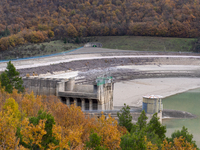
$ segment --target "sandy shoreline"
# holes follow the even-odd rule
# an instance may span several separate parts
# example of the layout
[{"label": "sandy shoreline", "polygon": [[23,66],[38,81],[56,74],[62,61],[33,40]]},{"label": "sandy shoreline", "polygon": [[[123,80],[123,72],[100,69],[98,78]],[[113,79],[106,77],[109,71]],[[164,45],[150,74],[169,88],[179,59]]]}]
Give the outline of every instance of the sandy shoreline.
[{"label": "sandy shoreline", "polygon": [[180,93],[187,91],[191,89],[200,88],[200,78],[150,78],[146,79],[138,79],[127,81],[126,81],[115,83],[114,88],[114,95],[113,100],[114,98],[114,106],[121,106],[125,103],[130,106],[141,107],[142,107],[142,96],[147,95],[160,95],[164,97],[167,97],[175,94]]}]

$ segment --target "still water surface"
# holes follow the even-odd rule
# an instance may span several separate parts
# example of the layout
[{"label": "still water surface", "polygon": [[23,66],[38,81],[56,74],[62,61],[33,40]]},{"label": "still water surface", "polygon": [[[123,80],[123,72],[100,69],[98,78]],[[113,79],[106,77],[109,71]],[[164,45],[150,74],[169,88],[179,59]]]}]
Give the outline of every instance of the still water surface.
[{"label": "still water surface", "polygon": [[196,142],[197,145],[200,149],[200,89],[193,89],[195,90],[190,90],[186,92],[179,94],[173,95],[162,100],[164,109],[171,109],[185,111],[189,112],[196,115],[198,117],[194,119],[171,119],[163,120],[163,125],[166,125],[167,129],[167,131],[166,135],[169,137],[171,136],[171,132],[172,133],[176,130],[181,130],[183,125],[184,126],[187,128],[188,128],[189,133],[192,133],[194,138],[193,138]]}]

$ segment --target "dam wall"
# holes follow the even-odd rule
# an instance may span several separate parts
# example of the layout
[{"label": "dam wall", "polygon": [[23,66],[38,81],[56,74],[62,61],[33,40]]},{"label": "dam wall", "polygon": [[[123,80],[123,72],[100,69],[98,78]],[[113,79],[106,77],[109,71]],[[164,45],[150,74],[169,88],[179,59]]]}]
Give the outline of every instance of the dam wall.
[{"label": "dam wall", "polygon": [[100,78],[95,82],[91,85],[92,84],[81,85],[83,84],[75,84],[75,80],[74,78],[64,79],[44,78],[36,77],[26,77],[22,78],[24,82],[23,85],[29,92],[33,91],[35,95],[54,95],[59,97],[61,101],[69,106],[72,104],[79,106],[84,110],[112,110],[113,108],[113,90],[114,84],[111,78]]}]

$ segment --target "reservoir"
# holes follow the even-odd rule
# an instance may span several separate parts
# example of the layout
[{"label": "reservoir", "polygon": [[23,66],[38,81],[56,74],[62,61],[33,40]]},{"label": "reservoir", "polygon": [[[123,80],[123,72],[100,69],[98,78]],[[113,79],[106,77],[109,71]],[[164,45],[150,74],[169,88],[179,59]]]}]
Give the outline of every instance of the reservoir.
[{"label": "reservoir", "polygon": [[164,109],[171,109],[175,110],[186,111],[191,113],[197,116],[197,118],[193,119],[163,119],[163,125],[166,125],[167,131],[166,135],[167,137],[171,137],[171,134],[176,130],[181,130],[184,125],[188,130],[190,134],[193,134],[193,140],[195,140],[198,147],[200,147],[200,88],[198,89],[190,90],[186,92],[174,95],[163,99],[163,105]]}]

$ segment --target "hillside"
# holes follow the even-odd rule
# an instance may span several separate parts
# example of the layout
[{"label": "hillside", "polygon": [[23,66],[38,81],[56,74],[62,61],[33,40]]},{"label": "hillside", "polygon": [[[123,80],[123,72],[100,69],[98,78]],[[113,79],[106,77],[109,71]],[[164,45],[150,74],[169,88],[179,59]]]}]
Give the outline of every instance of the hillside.
[{"label": "hillside", "polygon": [[99,36],[118,35],[136,35],[149,36],[192,37],[200,37],[200,0],[143,0],[22,0],[1,0],[0,5],[0,36],[2,37],[0,40],[0,50],[5,50],[28,42],[35,43],[46,41],[52,38],[57,38],[59,39],[63,37]]},{"label": "hillside", "polygon": [[103,48],[116,49],[124,50],[145,51],[149,51],[170,52],[189,52],[193,51],[193,46],[196,40],[196,38],[181,38],[161,37],[139,36],[95,36],[91,37],[83,38],[78,38],[80,42],[78,45],[75,41],[77,38],[72,39],[68,39],[66,44],[63,40],[56,40],[48,42],[36,43],[28,44],[17,46],[9,50],[3,51],[1,51],[0,56],[0,60],[7,60],[14,59],[31,57],[45,55],[53,54],[62,52],[66,52],[73,49],[84,46],[84,43],[91,42],[99,42],[103,44]]}]

